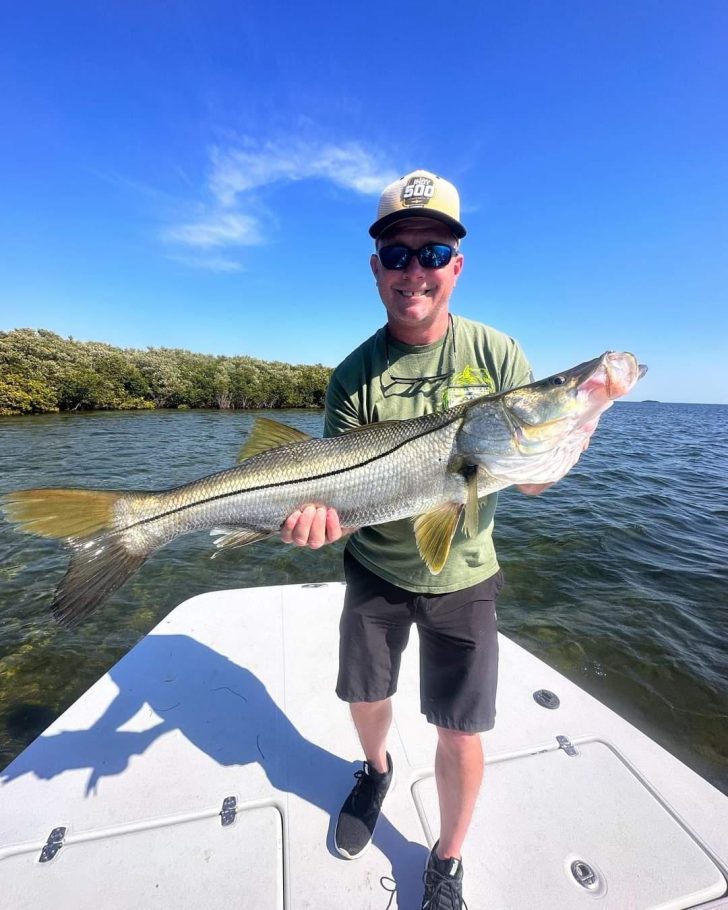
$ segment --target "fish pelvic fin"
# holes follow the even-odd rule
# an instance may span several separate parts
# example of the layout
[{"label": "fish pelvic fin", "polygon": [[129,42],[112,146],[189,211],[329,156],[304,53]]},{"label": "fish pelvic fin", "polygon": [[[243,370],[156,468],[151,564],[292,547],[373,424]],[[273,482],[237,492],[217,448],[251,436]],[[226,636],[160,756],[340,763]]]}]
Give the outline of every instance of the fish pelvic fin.
[{"label": "fish pelvic fin", "polygon": [[260,453],[266,451],[296,442],[303,442],[312,438],[309,434],[269,418],[259,417],[254,423],[249,437],[241,449],[236,461],[240,462]]},{"label": "fish pelvic fin", "polygon": [[415,518],[414,523],[414,529],[418,550],[423,560],[432,574],[437,575],[442,571],[449,555],[452,540],[456,530],[463,508],[462,503],[446,502]]},{"label": "fish pelvic fin", "polygon": [[70,542],[72,553],[68,569],[55,594],[51,607],[52,613],[56,621],[65,628],[72,628],[96,609],[104,600],[121,586],[143,563],[149,554],[145,552],[131,552],[125,546],[121,537],[113,533]]},{"label": "fish pelvic fin", "polygon": [[[248,529],[221,530],[221,535],[214,542],[216,550],[212,555],[213,559],[223,550],[243,547],[267,538],[273,535],[271,531],[259,531]],[[220,531],[211,531],[211,535],[216,535]]]},{"label": "fish pelvic fin", "polygon": [[100,491],[65,489],[32,489],[7,494],[2,501],[8,520],[18,525],[26,532],[50,538],[78,538],[87,537],[110,529],[113,524],[116,505],[125,494],[114,491]]}]

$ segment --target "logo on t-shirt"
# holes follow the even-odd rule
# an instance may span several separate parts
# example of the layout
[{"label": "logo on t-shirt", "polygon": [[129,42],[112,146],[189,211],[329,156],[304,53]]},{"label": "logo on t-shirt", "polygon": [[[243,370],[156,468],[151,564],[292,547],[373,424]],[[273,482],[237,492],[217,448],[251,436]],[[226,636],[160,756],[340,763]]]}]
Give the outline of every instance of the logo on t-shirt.
[{"label": "logo on t-shirt", "polygon": [[496,390],[495,382],[486,368],[466,366],[462,372],[453,376],[448,386],[443,393],[443,408],[452,407],[485,395],[494,394]]}]

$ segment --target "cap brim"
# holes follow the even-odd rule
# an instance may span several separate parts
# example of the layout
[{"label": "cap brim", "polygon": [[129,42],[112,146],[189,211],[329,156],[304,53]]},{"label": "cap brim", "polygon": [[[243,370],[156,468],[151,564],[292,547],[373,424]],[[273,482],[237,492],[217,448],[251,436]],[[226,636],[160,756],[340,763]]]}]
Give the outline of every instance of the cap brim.
[{"label": "cap brim", "polygon": [[424,218],[438,221],[446,225],[459,240],[465,237],[467,232],[464,226],[457,220],[441,212],[427,210],[421,207],[393,212],[378,220],[368,229],[371,237],[376,239],[387,229],[399,222],[412,218]]}]

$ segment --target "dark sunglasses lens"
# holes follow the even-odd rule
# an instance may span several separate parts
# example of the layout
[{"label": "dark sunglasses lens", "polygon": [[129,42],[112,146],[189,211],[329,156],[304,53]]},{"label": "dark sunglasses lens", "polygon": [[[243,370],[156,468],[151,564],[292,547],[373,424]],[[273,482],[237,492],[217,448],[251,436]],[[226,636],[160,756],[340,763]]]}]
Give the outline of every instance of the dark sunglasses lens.
[{"label": "dark sunglasses lens", "polygon": [[418,253],[419,263],[426,268],[439,269],[444,267],[450,262],[452,255],[452,249],[449,245],[443,244],[428,244],[420,249]]},{"label": "dark sunglasses lens", "polygon": [[411,250],[404,246],[397,245],[382,247],[378,252],[378,256],[383,266],[389,270],[400,270],[406,268],[410,261],[413,254]]}]

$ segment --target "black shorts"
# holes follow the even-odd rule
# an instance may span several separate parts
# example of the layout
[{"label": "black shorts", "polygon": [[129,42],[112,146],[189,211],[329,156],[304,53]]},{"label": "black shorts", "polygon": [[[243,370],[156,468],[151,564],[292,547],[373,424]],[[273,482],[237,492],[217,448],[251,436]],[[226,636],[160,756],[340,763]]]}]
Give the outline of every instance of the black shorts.
[{"label": "black shorts", "polygon": [[396,690],[402,652],[407,644],[412,623],[417,623],[420,640],[420,686],[421,710],[429,722],[441,727],[466,732],[489,731],[494,725],[498,662],[498,651],[495,601],[503,586],[502,572],[472,587],[446,594],[417,594],[398,587],[375,575],[345,551],[344,564],[347,587],[340,625],[339,673],[336,692],[346,702],[373,702],[389,698]]}]

